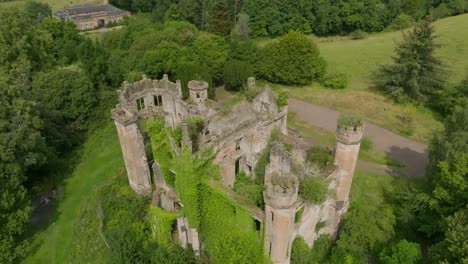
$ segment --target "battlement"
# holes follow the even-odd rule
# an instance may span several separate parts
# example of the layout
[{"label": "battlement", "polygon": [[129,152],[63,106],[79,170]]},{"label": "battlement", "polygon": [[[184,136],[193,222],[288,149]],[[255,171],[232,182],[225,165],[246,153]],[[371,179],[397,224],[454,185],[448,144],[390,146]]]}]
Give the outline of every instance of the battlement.
[{"label": "battlement", "polygon": [[138,117],[132,113],[126,110],[119,104],[118,104],[115,109],[112,110],[112,118],[117,122],[124,125],[137,121]]},{"label": "battlement", "polygon": [[128,105],[132,103],[136,99],[150,93],[168,93],[178,98],[182,98],[181,85],[180,81],[173,82],[169,81],[167,74],[165,74],[161,80],[153,79],[155,80],[149,79],[144,74],[142,80],[137,81],[133,83],[130,83],[126,81],[123,82],[123,90],[118,91],[119,95],[119,99],[121,104]]},{"label": "battlement", "polygon": [[344,144],[351,145],[360,143],[362,139],[364,129],[364,125],[356,127],[337,126],[336,131],[336,140]]},{"label": "battlement", "polygon": [[270,177],[270,181],[266,183],[266,189],[264,192],[264,198],[266,203],[276,208],[289,208],[297,201],[298,197],[299,181],[297,177],[291,174],[281,175],[276,174]]}]

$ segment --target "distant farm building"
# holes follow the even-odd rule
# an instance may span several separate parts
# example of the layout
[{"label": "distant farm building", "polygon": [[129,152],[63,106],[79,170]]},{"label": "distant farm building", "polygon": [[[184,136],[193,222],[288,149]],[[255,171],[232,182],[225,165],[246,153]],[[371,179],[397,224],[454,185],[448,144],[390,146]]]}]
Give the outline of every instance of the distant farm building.
[{"label": "distant farm building", "polygon": [[70,7],[61,10],[53,15],[57,18],[67,21],[73,21],[76,25],[78,29],[83,30],[90,29],[99,28],[103,27],[112,22],[116,22],[123,19],[123,17],[130,15],[130,13],[126,11],[120,9],[108,4],[102,5],[85,5]]}]

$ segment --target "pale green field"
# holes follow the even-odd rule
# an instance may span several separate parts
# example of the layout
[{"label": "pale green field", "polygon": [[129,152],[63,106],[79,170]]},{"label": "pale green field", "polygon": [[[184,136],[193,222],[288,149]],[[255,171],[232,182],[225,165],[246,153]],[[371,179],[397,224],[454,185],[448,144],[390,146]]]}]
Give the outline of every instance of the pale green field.
[{"label": "pale green field", "polygon": [[[65,7],[72,6],[90,4],[99,4],[104,2],[101,0],[37,0],[35,1],[46,3],[52,8],[52,12],[56,12]],[[24,4],[25,0],[18,0],[20,1],[0,2],[0,8],[6,7],[13,6],[21,7]]]},{"label": "pale green field", "polygon": [[[394,53],[395,43],[402,41],[401,32],[386,32],[370,35],[367,39],[359,40],[353,40],[347,37],[314,38],[318,43],[321,53],[328,63],[328,71],[333,72],[344,73],[348,76],[349,84],[345,90],[336,90],[324,88],[317,84],[304,87],[296,87],[275,85],[271,85],[289,90],[291,96],[307,101],[342,111],[362,112],[366,119],[380,126],[418,141],[428,143],[434,131],[442,128],[441,122],[427,109],[410,105],[395,104],[386,97],[372,90],[371,76],[377,69],[379,65],[391,62],[391,57]],[[438,42],[443,45],[437,53],[449,67],[451,73],[447,78],[450,83],[457,83],[468,74],[468,31],[466,27],[468,23],[468,14],[440,20],[434,23],[436,34],[439,35]],[[408,135],[405,131],[405,126],[402,121],[407,116],[413,119],[413,135]],[[261,46],[271,40],[263,39],[257,41]]]}]

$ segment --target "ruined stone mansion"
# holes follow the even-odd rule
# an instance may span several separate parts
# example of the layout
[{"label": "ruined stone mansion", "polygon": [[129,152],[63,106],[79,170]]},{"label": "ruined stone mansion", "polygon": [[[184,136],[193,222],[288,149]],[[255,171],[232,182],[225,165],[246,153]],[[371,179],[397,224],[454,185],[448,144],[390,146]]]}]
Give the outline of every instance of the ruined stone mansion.
[{"label": "ruined stone mansion", "polygon": [[[181,205],[175,190],[166,184],[160,172],[157,160],[148,160],[145,150],[146,135],[141,127],[140,120],[164,117],[166,126],[173,128],[182,127],[183,145],[189,148],[195,143],[200,150],[212,146],[217,151],[213,162],[219,165],[221,173],[221,184],[230,187],[234,185],[237,173],[242,172],[251,177],[255,177],[255,167],[263,151],[269,143],[270,137],[274,130],[281,132],[281,142],[276,142],[271,145],[269,163],[265,168],[264,193],[265,209],[251,210],[252,217],[262,222],[265,233],[263,237],[264,251],[274,263],[290,263],[291,247],[295,238],[301,236],[311,247],[318,237],[324,233],[335,237],[342,215],[348,210],[350,190],[364,128],[337,127],[333,164],[320,168],[308,162],[306,151],[310,148],[296,132],[288,130],[287,125],[288,108],[278,106],[277,95],[267,87],[257,87],[254,79],[249,77],[247,89],[255,89],[257,95],[250,101],[243,101],[233,106],[228,113],[217,108],[217,103],[208,99],[208,83],[201,81],[192,81],[188,82],[189,96],[188,100],[183,100],[181,82],[170,82],[165,74],[161,80],[149,80],[144,75],[142,80],[132,83],[124,82],[122,89],[118,91],[119,103],[112,112],[122,150],[130,186],[138,195],[153,195],[158,206],[165,210],[172,211],[180,210]],[[327,178],[328,192],[326,200],[322,204],[307,203],[298,194],[301,180],[307,177],[319,177]],[[176,222],[178,239],[183,247],[191,246],[196,254],[202,249],[203,239],[199,239],[197,230],[191,227],[186,218],[181,217]],[[191,142],[187,130],[187,118],[199,117],[204,120],[204,127],[198,138],[198,142]],[[303,213],[299,220],[295,219],[297,213],[300,209]]]}]

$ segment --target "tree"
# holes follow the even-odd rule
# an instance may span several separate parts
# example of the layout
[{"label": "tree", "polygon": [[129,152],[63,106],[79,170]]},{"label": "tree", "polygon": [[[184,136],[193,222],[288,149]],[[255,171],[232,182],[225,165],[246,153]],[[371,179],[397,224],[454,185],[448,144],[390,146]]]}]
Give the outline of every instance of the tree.
[{"label": "tree", "polygon": [[164,16],[164,21],[177,21],[181,20],[181,15],[177,4],[173,3],[172,3],[169,8],[166,12]]},{"label": "tree", "polygon": [[430,102],[430,107],[445,117],[449,116],[454,112],[456,108],[461,107],[468,105],[468,75],[459,85],[455,86],[451,86],[438,92],[437,99]]},{"label": "tree", "polygon": [[49,5],[45,3],[35,2],[37,1],[28,0],[25,4],[24,9],[29,16],[29,17],[33,19],[38,19],[36,20],[41,21],[45,18],[47,18],[51,16],[51,9]]},{"label": "tree", "polygon": [[[31,210],[26,190],[23,185],[28,178],[28,171],[34,167],[43,165],[46,161],[46,147],[44,138],[40,134],[43,125],[34,108],[34,104],[22,97],[23,83],[17,81],[16,76],[9,76],[0,70],[0,124],[0,194],[0,226],[0,263],[17,263],[18,259],[24,256],[26,252],[26,242],[21,239],[29,220]],[[28,63],[21,63],[21,68],[16,71],[29,72]]]},{"label": "tree", "polygon": [[394,64],[381,66],[375,77],[375,82],[378,87],[398,101],[410,100],[417,102],[433,99],[438,90],[444,89],[446,77],[446,70],[441,60],[434,55],[435,51],[440,45],[435,42],[434,30],[429,20],[425,20],[417,25],[410,33],[403,33],[403,42],[399,44],[395,50],[396,56],[393,58]]},{"label": "tree", "polygon": [[223,37],[228,36],[231,30],[232,24],[231,16],[230,15],[229,8],[225,0],[218,0],[214,5],[209,17],[208,26],[208,31],[212,33]]},{"label": "tree", "polygon": [[155,21],[159,22],[163,22],[165,13],[169,9],[171,4],[171,0],[155,0],[154,7],[152,11],[152,20]]},{"label": "tree", "polygon": [[252,66],[247,62],[236,60],[228,60],[225,65],[223,74],[225,83],[225,89],[230,90],[238,91],[245,86],[248,78],[254,76],[254,71]]},{"label": "tree", "polygon": [[248,39],[249,39],[250,29],[249,23],[249,19],[250,19],[248,15],[244,13],[240,13],[236,23],[233,30],[233,34],[235,39],[243,40],[244,41]]},{"label": "tree", "polygon": [[262,49],[259,69],[262,76],[268,81],[289,84],[296,84],[303,85],[322,78],[325,72],[325,61],[320,55],[318,47],[311,39],[299,32],[293,31],[282,37],[277,41],[268,44]]},{"label": "tree", "polygon": [[417,243],[409,242],[404,239],[391,246],[384,249],[380,254],[380,259],[383,264],[401,264],[399,263],[412,264],[419,263],[422,259],[421,250],[420,252],[420,247]]}]

